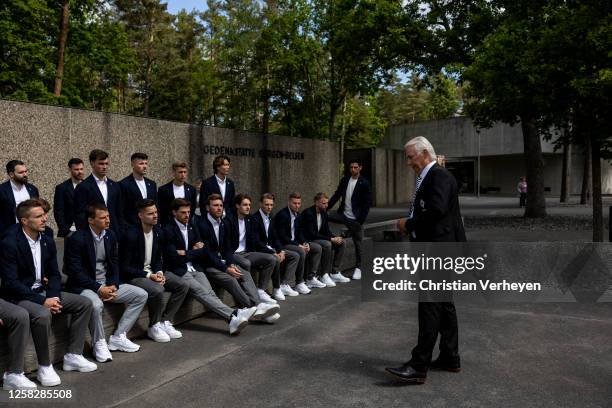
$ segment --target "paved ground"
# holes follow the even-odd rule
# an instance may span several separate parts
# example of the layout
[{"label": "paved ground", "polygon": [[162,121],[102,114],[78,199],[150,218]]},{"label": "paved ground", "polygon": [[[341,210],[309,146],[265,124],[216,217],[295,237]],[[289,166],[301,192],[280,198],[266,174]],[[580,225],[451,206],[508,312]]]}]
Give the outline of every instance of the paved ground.
[{"label": "paved ground", "polygon": [[[166,344],[158,344],[145,339],[136,340],[142,345],[141,351],[133,354],[114,353],[115,361],[101,365],[98,372],[83,374],[60,372],[65,389],[71,389],[75,396],[69,405],[84,407],[141,407],[164,406],[200,407],[555,407],[610,407],[612,393],[612,304],[587,305],[569,304],[509,305],[499,308],[458,305],[460,324],[460,345],[464,369],[463,373],[430,372],[426,385],[406,386],[385,375],[384,368],[405,361],[416,340],[416,304],[405,302],[360,302],[360,282],[353,282],[334,289],[322,289],[312,295],[299,297],[283,302],[281,320],[275,325],[250,325],[239,337],[228,337],[223,321],[207,317],[180,326],[185,338]],[[67,406],[66,401],[56,402],[47,406]],[[16,406],[42,406],[21,401]]]}]

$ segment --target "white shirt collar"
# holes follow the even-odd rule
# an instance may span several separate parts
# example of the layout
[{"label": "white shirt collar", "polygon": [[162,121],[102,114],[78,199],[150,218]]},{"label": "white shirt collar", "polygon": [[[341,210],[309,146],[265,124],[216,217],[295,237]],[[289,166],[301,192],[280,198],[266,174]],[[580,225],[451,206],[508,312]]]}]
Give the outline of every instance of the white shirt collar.
[{"label": "white shirt collar", "polygon": [[265,213],[260,207],[259,211],[261,215],[264,220],[270,220],[270,216],[265,214]]},{"label": "white shirt collar", "polygon": [[214,225],[215,225],[219,226],[221,223],[221,219],[218,220],[218,221],[213,217],[212,217],[210,213],[207,213],[207,217],[210,222]]},{"label": "white shirt collar", "polygon": [[89,228],[95,240],[99,241],[103,239],[104,238],[106,234],[106,230],[103,230],[101,234],[98,236],[93,229],[92,229],[90,225]]},{"label": "white shirt collar", "polygon": [[35,244],[39,244],[42,236],[40,232],[36,240],[32,240],[32,238],[22,229],[22,231],[26,238],[27,238],[28,242],[30,245],[31,246]]},{"label": "white shirt collar", "polygon": [[107,176],[102,177],[104,178],[98,178],[93,172],[92,174],[93,178],[99,183],[102,182],[106,183],[108,179]]},{"label": "white shirt collar", "polygon": [[183,231],[187,230],[187,225],[186,225],[179,221],[175,218],[174,219],[174,220],[180,229]]},{"label": "white shirt collar", "polygon": [[434,160],[425,166],[425,167],[421,172],[419,175],[422,181],[424,179],[429,171],[436,163],[436,161]]},{"label": "white shirt collar", "polygon": [[225,184],[227,180],[227,178],[226,176],[223,180],[221,179],[215,174],[215,178],[216,178],[218,184]]},{"label": "white shirt collar", "polygon": [[25,186],[25,184],[21,184],[21,187],[18,187],[16,183],[12,180],[14,179],[10,179],[10,182],[13,190],[18,192],[22,190]]}]

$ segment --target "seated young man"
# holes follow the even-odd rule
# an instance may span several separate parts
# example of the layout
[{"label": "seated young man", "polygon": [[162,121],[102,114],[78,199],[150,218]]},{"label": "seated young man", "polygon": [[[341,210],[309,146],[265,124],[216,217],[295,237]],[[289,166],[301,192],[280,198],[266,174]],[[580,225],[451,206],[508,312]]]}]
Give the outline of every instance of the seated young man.
[{"label": "seated young man", "polygon": [[[120,258],[120,273],[121,281],[141,288],[148,292],[149,324],[147,332],[149,338],[158,342],[165,342],[182,337],[182,333],[173,327],[172,320],[185,299],[189,291],[189,284],[172,272],[163,273],[162,268],[163,232],[157,224],[158,220],[158,214],[155,201],[147,199],[136,202],[135,210],[140,224],[128,228],[123,234],[119,248]],[[164,309],[163,291],[170,291],[171,295]]]},{"label": "seated young man", "polygon": [[299,293],[291,288],[290,283],[294,280],[300,257],[297,253],[290,250],[285,250],[277,239],[274,228],[272,225],[271,215],[274,204],[274,196],[270,193],[263,193],[260,199],[260,208],[252,217],[255,227],[254,242],[256,250],[262,252],[274,255],[277,263],[276,272],[273,276],[273,284],[274,288],[273,293],[274,298],[278,300],[285,300],[285,295],[290,296],[298,296]]},{"label": "seated young man", "polygon": [[212,256],[212,264],[207,267],[205,271],[208,278],[213,284],[217,284],[229,292],[233,297],[235,302],[242,307],[254,307],[258,308],[252,319],[257,320],[264,320],[273,315],[272,319],[277,319],[279,316],[274,316],[280,309],[277,304],[266,303],[261,300],[257,288],[249,271],[242,268],[235,263],[231,246],[231,232],[226,220],[222,218],[223,214],[223,201],[220,194],[211,194],[207,200],[207,211],[198,222],[198,228],[204,244]]},{"label": "seated young man", "polygon": [[[314,199],[314,205],[303,211],[300,218],[300,224],[304,238],[310,242],[314,242],[318,244],[322,247],[322,252],[320,270],[320,282],[324,284],[328,287],[332,287],[336,286],[335,282],[350,282],[350,279],[343,276],[339,269],[345,249],[345,242],[342,237],[333,235],[329,227],[327,211],[328,203],[328,198],[326,194],[322,193],[318,193]],[[309,286],[316,287],[317,283],[313,281],[309,281]]]},{"label": "seated young man", "polygon": [[[92,338],[94,355],[98,362],[107,362],[112,360],[111,351],[137,352],[141,347],[127,338],[127,334],[136,322],[147,301],[147,292],[139,287],[128,284],[120,284],[119,278],[118,255],[118,244],[114,232],[109,229],[110,221],[108,209],[102,204],[95,203],[87,206],[87,215],[88,227],[77,231],[68,238],[65,245],[64,264],[68,279],[66,284],[67,290],[90,299],[94,306],[89,326]],[[114,333],[106,343],[103,323],[103,314],[105,302],[124,304],[125,309]]]},{"label": "seated young man", "polygon": [[37,377],[43,386],[54,386],[62,383],[51,363],[48,344],[52,315],[59,314],[69,314],[71,318],[68,349],[63,361],[63,370],[70,371],[90,372],[97,369],[97,365],[85,359],[82,354],[87,326],[92,312],[92,305],[90,301],[73,294],[61,291],[61,278],[58,268],[56,247],[53,239],[44,234],[46,224],[48,217],[44,200],[38,199],[29,199],[20,203],[17,208],[17,214],[20,224],[19,228],[11,230],[5,237],[0,247],[0,274],[2,278],[2,289],[3,297],[26,310],[29,316],[31,332],[38,359],[38,370]]},{"label": "seated young man", "polygon": [[191,205],[189,201],[180,198],[174,200],[170,206],[173,216],[172,221],[164,225],[164,269],[181,278],[189,287],[189,293],[207,308],[227,321],[230,335],[237,334],[247,325],[249,320],[256,311],[255,307],[232,309],[221,301],[214,292],[204,272],[207,266],[212,264],[213,260],[209,251],[202,242],[196,229],[190,224]]}]

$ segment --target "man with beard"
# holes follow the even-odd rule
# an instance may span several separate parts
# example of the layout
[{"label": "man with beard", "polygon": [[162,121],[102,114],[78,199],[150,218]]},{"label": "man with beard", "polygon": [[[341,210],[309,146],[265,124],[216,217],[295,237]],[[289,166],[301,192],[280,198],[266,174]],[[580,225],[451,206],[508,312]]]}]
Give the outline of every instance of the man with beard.
[{"label": "man with beard", "polygon": [[70,172],[70,178],[59,184],[55,188],[53,211],[55,220],[58,227],[58,237],[65,237],[72,232],[76,231],[75,223],[74,204],[74,192],[78,184],[81,183],[84,177],[84,162],[79,158],[71,158],[68,163],[68,167]]},{"label": "man with beard", "polygon": [[0,236],[5,234],[8,227],[18,223],[16,216],[16,208],[20,203],[29,199],[39,197],[39,192],[37,188],[28,182],[28,167],[20,160],[11,160],[6,165],[6,170],[10,180],[0,184]]}]

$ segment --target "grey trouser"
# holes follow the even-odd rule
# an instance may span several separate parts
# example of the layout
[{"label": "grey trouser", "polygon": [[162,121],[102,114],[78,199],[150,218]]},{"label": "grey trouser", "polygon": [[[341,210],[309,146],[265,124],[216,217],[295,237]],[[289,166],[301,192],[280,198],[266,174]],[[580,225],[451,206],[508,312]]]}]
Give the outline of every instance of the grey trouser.
[{"label": "grey trouser", "polygon": [[347,217],[343,215],[343,222],[348,229],[350,233],[354,243],[355,247],[356,267],[361,269],[362,257],[362,250],[363,232],[362,225],[358,222]]},{"label": "grey trouser", "polygon": [[228,273],[212,267],[207,268],[205,273],[209,280],[214,284],[218,285],[229,292],[234,299],[235,303],[241,307],[250,307],[258,305],[261,301],[258,294],[256,285],[255,284],[250,273],[238,265],[237,267],[243,275],[238,279],[235,278]]},{"label": "grey trouser", "polygon": [[300,256],[297,252],[290,250],[285,250],[285,259],[282,263],[278,262],[278,257],[277,260],[277,265],[276,269],[277,273],[276,278],[273,277],[274,288],[279,288],[281,283],[284,284],[288,284],[294,280],[296,275],[296,271],[298,267],[300,260]]},{"label": "grey trouser", "polygon": [[[189,292],[190,287],[187,282],[184,282],[181,278],[170,272],[164,272],[166,280],[164,286],[145,277],[137,278],[132,279],[129,283],[143,289],[148,293],[149,327],[159,322],[168,321],[172,321],[178,310]],[[163,295],[165,291],[172,292],[164,311]]]},{"label": "grey trouser", "polygon": [[309,242],[310,251],[306,254],[305,265],[305,270],[304,274],[307,279],[311,279],[318,275],[318,271],[321,263],[322,251],[322,246],[315,242]]},{"label": "grey trouser", "polygon": [[296,285],[305,281],[305,267],[307,254],[303,248],[297,245],[292,245],[290,244],[283,247],[288,253],[290,251],[298,255],[298,262],[297,262],[294,275],[295,275],[295,281]]},{"label": "grey trouser", "polygon": [[340,272],[339,268],[341,263],[345,248],[346,244],[344,240],[341,245],[334,245],[331,241],[327,240],[316,240],[315,242],[319,244],[322,249],[322,253],[320,267],[320,277],[327,273],[336,273]]},{"label": "grey trouser", "polygon": [[29,313],[23,308],[0,299],[0,318],[3,322],[3,326],[8,331],[7,338],[9,353],[9,363],[7,372],[12,373],[21,374],[24,370],[24,354],[28,338],[30,322]]},{"label": "grey trouser", "polygon": [[[117,290],[115,298],[107,302],[112,303],[125,304],[125,309],[114,333],[118,335],[129,332],[137,320],[146,303],[148,295],[146,291],[136,286],[128,284],[121,284]],[[93,344],[105,337],[102,315],[104,308],[104,303],[96,293],[89,289],[85,289],[79,294],[90,299],[93,304],[93,314],[92,312],[89,326]]]},{"label": "grey trouser", "polygon": [[237,265],[250,272],[253,277],[254,273],[254,269],[256,268],[260,269],[259,276],[257,282],[257,288],[264,290],[268,287],[273,273],[275,270],[277,257],[271,254],[259,252],[241,252],[234,254],[234,259]]},{"label": "grey trouser", "polygon": [[199,271],[190,272],[188,271],[180,278],[189,286],[189,293],[209,310],[220,316],[224,319],[229,322],[232,314],[234,310],[222,302],[217,296],[213,290],[205,274]]},{"label": "grey trouser", "polygon": [[[92,314],[92,302],[77,295],[65,292],[61,292],[61,303],[62,305],[61,314],[71,314],[71,320],[69,332],[69,342],[67,353],[78,354],[82,354],[85,338],[88,323]],[[36,352],[39,365],[47,366],[51,364],[50,360],[48,340],[50,334],[52,315],[49,309],[40,304],[25,300],[21,300],[17,304],[28,312],[30,321],[30,328]],[[45,296],[43,291],[42,295]]]}]

